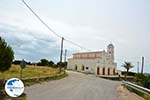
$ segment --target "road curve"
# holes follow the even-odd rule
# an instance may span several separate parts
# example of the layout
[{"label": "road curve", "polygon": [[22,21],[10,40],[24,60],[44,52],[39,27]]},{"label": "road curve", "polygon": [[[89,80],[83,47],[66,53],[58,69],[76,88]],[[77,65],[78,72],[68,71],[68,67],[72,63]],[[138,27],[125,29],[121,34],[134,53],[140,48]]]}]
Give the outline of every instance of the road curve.
[{"label": "road curve", "polygon": [[28,87],[25,88],[25,93],[26,93],[28,97],[27,99],[30,100],[119,100],[118,95],[116,89],[120,82],[107,80],[90,75],[86,75],[81,73],[76,72],[68,71],[69,76],[63,79],[59,80],[52,81],[41,83],[43,84],[38,84]]}]

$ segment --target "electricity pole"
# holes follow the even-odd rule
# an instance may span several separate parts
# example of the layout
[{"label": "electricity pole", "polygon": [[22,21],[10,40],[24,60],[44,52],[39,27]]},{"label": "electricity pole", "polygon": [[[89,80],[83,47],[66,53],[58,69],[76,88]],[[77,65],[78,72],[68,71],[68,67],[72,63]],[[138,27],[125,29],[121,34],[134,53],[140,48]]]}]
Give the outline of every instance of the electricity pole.
[{"label": "electricity pole", "polygon": [[142,57],[142,63],[141,74],[143,74],[144,62],[144,57]]},{"label": "electricity pole", "polygon": [[137,73],[139,73],[139,62],[137,62]]},{"label": "electricity pole", "polygon": [[65,49],[65,53],[64,62],[66,62],[66,61],[67,49]]},{"label": "electricity pole", "polygon": [[60,56],[60,72],[61,70],[61,66],[62,60],[63,48],[63,42],[64,38],[62,37],[61,43],[61,47]]}]

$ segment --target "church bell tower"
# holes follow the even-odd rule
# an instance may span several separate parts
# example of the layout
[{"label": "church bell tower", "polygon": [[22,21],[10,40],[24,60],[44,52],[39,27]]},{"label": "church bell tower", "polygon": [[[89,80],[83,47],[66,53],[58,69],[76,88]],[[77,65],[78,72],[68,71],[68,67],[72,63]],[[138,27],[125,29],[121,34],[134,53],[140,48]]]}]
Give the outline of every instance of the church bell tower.
[{"label": "church bell tower", "polygon": [[113,63],[114,61],[114,48],[113,44],[109,44],[107,47],[107,52],[112,61]]}]

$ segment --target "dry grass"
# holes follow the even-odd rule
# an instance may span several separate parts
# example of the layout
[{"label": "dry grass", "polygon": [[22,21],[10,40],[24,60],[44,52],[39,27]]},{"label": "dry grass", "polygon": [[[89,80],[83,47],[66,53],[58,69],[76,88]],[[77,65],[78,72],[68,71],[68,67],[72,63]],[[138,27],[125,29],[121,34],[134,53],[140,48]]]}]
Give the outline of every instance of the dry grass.
[{"label": "dry grass", "polygon": [[[49,67],[41,66],[27,66],[27,67],[23,69],[23,72],[22,77],[24,78],[39,77],[53,75],[57,73],[59,73],[59,69]],[[19,78],[20,76],[20,71],[21,69],[19,65],[12,65],[10,69],[4,73],[5,75],[5,79],[13,78],[16,77],[14,78]],[[4,76],[1,72],[0,75],[0,80],[3,79]]]}]

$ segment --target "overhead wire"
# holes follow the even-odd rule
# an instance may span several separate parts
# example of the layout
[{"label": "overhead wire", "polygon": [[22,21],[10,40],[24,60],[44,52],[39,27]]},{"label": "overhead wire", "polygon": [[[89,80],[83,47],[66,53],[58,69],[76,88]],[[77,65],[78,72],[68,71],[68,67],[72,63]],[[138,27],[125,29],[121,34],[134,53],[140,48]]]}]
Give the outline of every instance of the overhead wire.
[{"label": "overhead wire", "polygon": [[50,28],[48,24],[44,22],[40,16],[24,1],[26,0],[21,0],[23,3],[33,14],[45,27],[55,35],[60,38],[62,39],[63,37],[65,41],[70,43],[76,46],[86,50],[90,51],[90,50],[80,45],[65,38],[56,33],[52,28]]},{"label": "overhead wire", "polygon": [[92,51],[91,50],[79,45],[79,44],[73,42],[67,39],[65,39],[66,41],[76,46],[86,50],[88,51]]},{"label": "overhead wire", "polygon": [[21,0],[24,4],[35,16],[47,29],[48,27],[48,31],[49,29],[52,33],[53,31],[53,35],[54,34],[60,38],[63,38],[59,35],[53,30],[43,21],[39,15],[38,16],[36,12],[35,14],[35,10],[34,12],[33,9],[23,0]]}]

